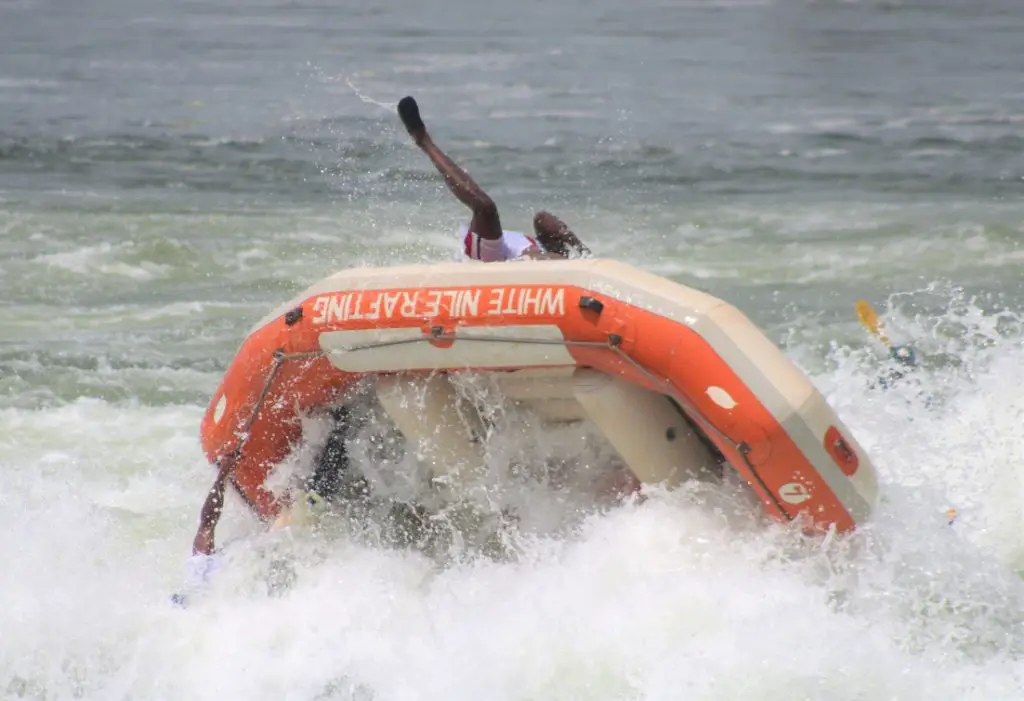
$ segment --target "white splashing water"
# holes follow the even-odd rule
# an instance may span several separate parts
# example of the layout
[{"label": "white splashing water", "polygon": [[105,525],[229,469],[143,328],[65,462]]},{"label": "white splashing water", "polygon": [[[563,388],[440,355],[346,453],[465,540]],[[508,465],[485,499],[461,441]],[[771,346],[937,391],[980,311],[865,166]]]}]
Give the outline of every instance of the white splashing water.
[{"label": "white splashing water", "polygon": [[[513,563],[466,556],[442,568],[420,553],[377,547],[351,538],[280,532],[237,547],[205,596],[183,611],[167,601],[181,583],[198,509],[212,475],[199,453],[196,434],[202,406],[150,407],[85,399],[39,410],[8,409],[0,413],[0,562],[0,697],[37,699],[690,699],[1014,699],[1024,685],[1024,594],[1016,572],[1024,567],[1024,439],[1022,435],[1024,356],[1020,335],[985,333],[976,308],[965,304],[939,318],[902,320],[924,356],[953,344],[937,328],[959,324],[990,340],[956,347],[961,366],[930,365],[888,389],[871,385],[881,366],[868,352],[837,349],[815,381],[872,455],[880,471],[883,499],[876,520],[855,535],[821,542],[760,518],[741,485],[696,485],[579,519],[570,536],[521,535],[513,541],[519,556]],[[297,578],[289,591],[272,597],[266,587],[268,555],[290,558]],[[223,532],[244,533],[253,523],[232,499]],[[537,509],[572,509],[554,499],[538,499]],[[944,513],[952,505],[960,514],[951,528]]]}]

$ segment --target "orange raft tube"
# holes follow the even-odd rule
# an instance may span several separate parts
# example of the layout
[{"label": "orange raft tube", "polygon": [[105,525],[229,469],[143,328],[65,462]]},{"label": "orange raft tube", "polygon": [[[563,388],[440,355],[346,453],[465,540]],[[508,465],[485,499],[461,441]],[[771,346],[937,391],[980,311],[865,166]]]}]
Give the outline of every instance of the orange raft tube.
[{"label": "orange raft tube", "polygon": [[257,324],[239,350],[210,403],[201,424],[201,444],[211,462],[237,450],[241,454],[232,482],[257,515],[270,521],[288,506],[263,484],[272,470],[295,448],[302,436],[300,417],[338,401],[359,379],[374,378],[383,404],[404,434],[415,433],[431,412],[418,407],[414,415],[394,399],[395,380],[412,378],[436,385],[450,373],[485,372],[534,388],[517,396],[531,398],[539,408],[562,402],[562,419],[592,420],[641,482],[677,484],[710,459],[710,445],[747,481],[769,514],[783,521],[805,518],[810,526],[848,531],[871,515],[877,496],[876,473],[868,457],[810,381],[739,310],[709,295],[608,259],[576,261],[518,261],[503,263],[456,263],[342,271],[319,282]]}]

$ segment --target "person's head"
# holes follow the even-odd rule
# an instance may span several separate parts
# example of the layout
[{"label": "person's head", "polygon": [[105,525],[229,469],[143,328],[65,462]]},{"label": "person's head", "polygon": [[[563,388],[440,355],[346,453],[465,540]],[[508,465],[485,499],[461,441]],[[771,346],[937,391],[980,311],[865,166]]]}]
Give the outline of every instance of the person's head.
[{"label": "person's head", "polygon": [[900,363],[907,366],[916,366],[916,356],[912,348],[909,344],[905,344],[892,349],[892,354],[895,360]]}]

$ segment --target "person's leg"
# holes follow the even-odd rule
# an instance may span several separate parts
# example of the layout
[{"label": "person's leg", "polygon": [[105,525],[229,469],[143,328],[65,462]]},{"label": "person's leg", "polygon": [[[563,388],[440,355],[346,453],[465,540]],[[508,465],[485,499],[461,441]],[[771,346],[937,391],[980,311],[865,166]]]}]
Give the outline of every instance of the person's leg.
[{"label": "person's leg", "polygon": [[472,210],[473,216],[470,225],[470,231],[485,240],[496,241],[502,237],[502,229],[496,205],[493,201],[466,172],[457,165],[432,141],[419,114],[418,106],[412,97],[405,97],[398,103],[398,112],[405,126],[417,145],[421,148],[444,178],[446,185],[459,201]]}]

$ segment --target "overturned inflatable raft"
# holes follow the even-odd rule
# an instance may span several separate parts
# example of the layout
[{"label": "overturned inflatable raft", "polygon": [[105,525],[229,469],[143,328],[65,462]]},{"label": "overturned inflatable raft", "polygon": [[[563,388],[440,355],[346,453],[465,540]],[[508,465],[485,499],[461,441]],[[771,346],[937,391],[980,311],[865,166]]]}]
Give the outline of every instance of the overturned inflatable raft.
[{"label": "overturned inflatable raft", "polygon": [[484,372],[499,385],[503,397],[553,423],[589,422],[642,483],[676,485],[721,460],[743,476],[770,515],[784,521],[803,518],[811,527],[850,530],[870,516],[876,500],[876,473],[868,457],[810,381],[739,310],[709,295],[611,260],[579,261],[523,261],[483,264],[457,263],[343,271],[326,278],[259,322],[247,337],[213,397],[200,427],[202,446],[211,462],[235,450],[241,453],[232,483],[260,518],[273,520],[288,504],[265,485],[268,476],[303,438],[301,417],[341,402],[355,386],[369,384],[392,423],[408,440],[430,440],[440,445],[430,465],[436,476],[450,479],[461,467],[482,460],[480,437],[456,410],[458,401],[451,377]]}]

